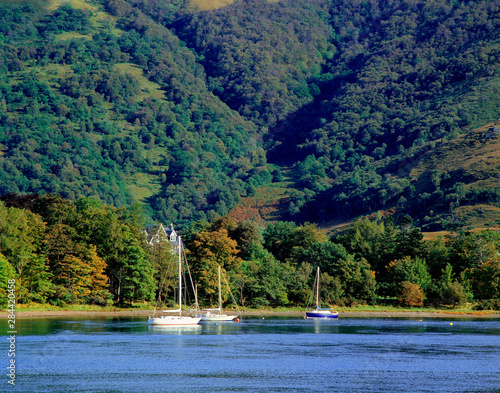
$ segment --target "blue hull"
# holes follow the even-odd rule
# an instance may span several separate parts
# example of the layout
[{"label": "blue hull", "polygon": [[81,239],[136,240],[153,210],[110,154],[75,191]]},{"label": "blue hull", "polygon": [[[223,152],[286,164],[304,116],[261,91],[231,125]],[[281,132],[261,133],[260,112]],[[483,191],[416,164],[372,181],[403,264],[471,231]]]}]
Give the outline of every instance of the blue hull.
[{"label": "blue hull", "polygon": [[331,318],[338,318],[338,312],[334,313],[310,312],[306,312],[306,318],[320,318],[324,319]]}]

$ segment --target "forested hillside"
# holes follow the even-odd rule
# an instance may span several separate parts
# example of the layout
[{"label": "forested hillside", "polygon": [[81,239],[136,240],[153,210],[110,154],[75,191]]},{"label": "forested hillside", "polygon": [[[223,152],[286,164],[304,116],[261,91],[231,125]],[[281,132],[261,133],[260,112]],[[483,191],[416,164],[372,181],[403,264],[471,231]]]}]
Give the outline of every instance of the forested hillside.
[{"label": "forested hillside", "polygon": [[129,206],[135,199],[150,205],[150,216],[160,220],[184,223],[194,219],[213,219],[217,214],[224,215],[240,198],[270,176],[262,147],[257,142],[257,127],[229,108],[209,91],[205,83],[205,74],[195,55],[169,30],[153,22],[138,10],[132,12],[130,6],[125,17],[117,18],[104,13],[104,6],[115,14],[119,13],[111,3],[96,6],[87,4],[84,9],[74,8],[68,3],[47,14],[41,14],[30,5],[3,6],[1,33],[1,150],[1,193],[57,193],[70,200],[86,195],[116,206]]},{"label": "forested hillside", "polygon": [[[491,177],[492,169],[466,177],[463,171],[421,169],[417,177],[409,173],[460,136],[484,126],[482,139],[499,118],[500,0],[377,1],[337,0],[252,0],[214,2],[200,10],[199,3],[185,0],[84,0],[0,1],[0,194],[55,193],[70,200],[88,196],[119,208],[142,203],[149,221],[173,222],[182,227],[196,220],[214,221],[269,184],[287,179],[282,218],[299,223],[345,221],[381,210],[400,216],[409,213],[418,225],[433,229],[453,229],[472,224],[457,213],[481,202],[476,215],[486,207],[498,208],[500,191],[496,182],[484,181],[477,192],[478,178]],[[498,225],[498,215],[482,215],[473,226]],[[453,148],[456,157],[469,152]]]},{"label": "forested hillside", "polygon": [[[257,225],[247,221],[234,222],[227,217],[214,220],[211,224],[199,222],[185,229],[182,237],[187,249],[187,257],[201,307],[212,306],[217,303],[217,267],[221,265],[237,304],[245,307],[282,306],[304,307],[311,303],[315,267],[320,266],[322,273],[322,298],[326,303],[335,305],[378,304],[412,306],[426,305],[452,307],[470,302],[478,309],[500,309],[500,233],[491,231],[469,232],[426,240],[408,215],[397,226],[392,219],[358,220],[345,235],[329,238],[314,224],[297,225],[292,222],[270,223],[261,234]],[[9,280],[15,280],[17,303],[47,303],[58,307],[73,304],[124,305],[161,299],[161,304],[172,307],[175,292],[177,259],[169,242],[146,245],[141,210],[137,205],[130,209],[119,209],[109,206],[102,206],[93,198],[80,198],[75,201],[65,200],[56,195],[39,196],[32,194],[24,196],[5,196],[0,201],[0,305],[6,305]],[[234,304],[225,285],[222,298],[229,304]]]}]

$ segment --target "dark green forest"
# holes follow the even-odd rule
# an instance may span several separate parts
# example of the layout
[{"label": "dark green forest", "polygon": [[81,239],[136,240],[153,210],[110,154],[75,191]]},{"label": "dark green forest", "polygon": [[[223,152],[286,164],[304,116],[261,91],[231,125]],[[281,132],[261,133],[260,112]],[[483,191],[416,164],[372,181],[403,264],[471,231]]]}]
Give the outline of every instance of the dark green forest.
[{"label": "dark green forest", "polygon": [[[155,222],[172,223],[184,234],[198,280],[210,269],[200,265],[213,243],[225,252],[220,257],[242,305],[302,305],[306,300],[313,267],[321,261],[331,303],[348,304],[398,298],[409,306],[411,298],[435,304],[456,304],[470,300],[498,299],[498,238],[494,232],[466,232],[471,227],[457,213],[460,208],[475,207],[476,228],[500,225],[500,213],[492,217],[482,214],[486,207],[499,210],[498,162],[493,152],[477,158],[482,166],[472,173],[458,167],[444,169],[430,166],[416,178],[408,175],[413,168],[444,156],[444,148],[480,129],[489,130],[476,138],[475,144],[496,143],[500,114],[500,0],[279,0],[240,0],[220,9],[200,11],[187,0],[156,0],[0,1],[0,193],[4,202],[2,224],[0,252],[4,274],[17,276],[24,301],[99,304],[155,299],[162,268],[142,239],[141,226]],[[228,214],[243,201],[271,186],[285,187],[287,196],[282,202],[279,220],[260,225],[247,221],[231,222]],[[331,221],[351,223],[351,228],[329,238],[318,227]],[[452,230],[456,236],[440,239],[441,243],[423,242],[420,231]],[[453,154],[459,158],[474,154],[468,144],[457,142]],[[212,302],[211,282],[204,282],[200,295],[205,303]],[[125,261],[117,258],[118,252],[130,255]]]},{"label": "dark green forest", "polygon": [[[379,210],[396,208],[401,215],[410,214],[420,225],[428,210],[448,213],[453,194],[462,193],[458,205],[477,201],[498,206],[500,189],[488,185],[479,195],[458,172],[442,173],[431,179],[424,199],[400,169],[443,142],[498,119],[499,1],[336,1],[316,0],[267,2],[260,0],[239,1],[218,10],[198,11],[186,1],[102,0],[72,6],[71,0],[52,10],[49,2],[2,2],[0,25],[0,193],[56,193],[71,200],[86,196],[120,208],[142,202],[149,219],[186,225],[199,219],[210,221],[227,214],[243,197],[254,195],[259,188],[287,178],[293,181],[283,219],[301,223],[343,217],[347,220]],[[432,230],[443,229],[442,215],[424,223]],[[455,187],[458,180],[466,186],[459,190]]]}]

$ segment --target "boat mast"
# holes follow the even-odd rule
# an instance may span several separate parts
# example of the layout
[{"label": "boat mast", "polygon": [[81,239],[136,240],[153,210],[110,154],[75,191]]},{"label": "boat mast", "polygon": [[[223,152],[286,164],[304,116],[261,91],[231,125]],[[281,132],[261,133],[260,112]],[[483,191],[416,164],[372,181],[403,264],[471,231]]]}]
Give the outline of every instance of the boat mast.
[{"label": "boat mast", "polygon": [[219,307],[219,315],[221,315],[222,311],[222,303],[221,286],[221,268],[219,264],[218,266],[218,283]]},{"label": "boat mast", "polygon": [[319,292],[320,274],[320,269],[318,265],[317,270],[317,275],[316,292],[316,308],[319,309]]},{"label": "boat mast", "polygon": [[178,295],[179,299],[179,316],[183,315],[182,314],[182,283],[181,264],[181,238],[179,235],[178,240],[178,251],[179,255],[178,260],[179,283],[179,291]]}]

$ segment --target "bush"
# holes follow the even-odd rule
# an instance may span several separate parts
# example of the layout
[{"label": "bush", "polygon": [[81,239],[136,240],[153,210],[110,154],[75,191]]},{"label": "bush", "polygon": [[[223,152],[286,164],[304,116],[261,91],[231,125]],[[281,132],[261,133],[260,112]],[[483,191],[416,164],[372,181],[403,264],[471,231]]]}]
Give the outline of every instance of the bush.
[{"label": "bush", "polygon": [[467,302],[471,298],[471,294],[465,289],[463,285],[457,282],[453,282],[444,289],[442,293],[442,300],[443,304],[455,306],[463,304]]},{"label": "bush", "polygon": [[412,307],[422,307],[425,299],[425,295],[423,291],[418,284],[414,284],[408,281],[403,281],[402,286],[401,293],[398,299],[401,305]]},{"label": "bush", "polygon": [[474,308],[474,310],[489,310],[500,311],[500,299],[490,299],[488,300],[483,300],[479,302],[478,302]]}]

